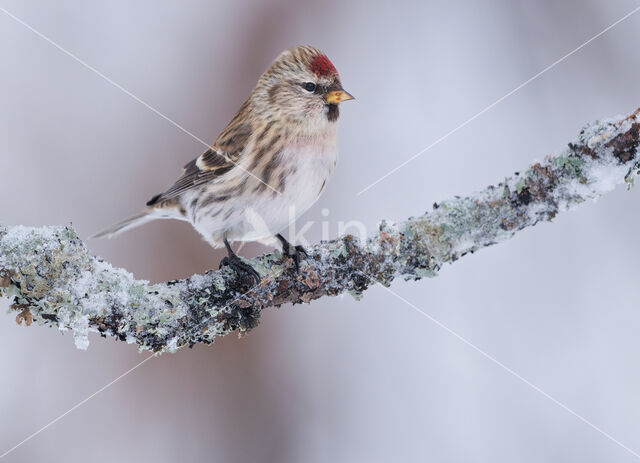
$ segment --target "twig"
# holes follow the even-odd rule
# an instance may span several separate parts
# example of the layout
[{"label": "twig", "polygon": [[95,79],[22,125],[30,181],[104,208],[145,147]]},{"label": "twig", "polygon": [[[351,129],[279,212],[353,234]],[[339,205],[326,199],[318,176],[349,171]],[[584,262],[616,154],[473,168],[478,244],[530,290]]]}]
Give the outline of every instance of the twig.
[{"label": "twig", "polygon": [[358,299],[374,280],[387,285],[395,278],[414,279],[435,276],[442,266],[478,249],[507,240],[518,231],[542,221],[550,221],[559,213],[589,199],[595,199],[624,181],[630,186],[640,165],[639,144],[640,116],[637,110],[633,115],[596,122],[584,128],[563,153],[534,164],[526,170],[472,195],[450,199],[433,205],[433,210],[398,224],[382,221],[377,233],[362,243],[350,235],[311,246],[298,274],[290,259],[276,251],[250,261],[263,278],[259,287],[251,288],[230,269],[211,271],[185,279],[152,285],[91,255],[72,227],[46,227],[0,226],[0,295],[14,298],[14,307],[21,311],[18,320],[56,326],[61,330],[72,330],[78,348],[88,347],[88,332],[93,331],[138,345],[141,350],[172,351],[181,346],[208,343],[233,331],[245,332],[257,325],[261,310],[286,303],[306,303],[326,295],[334,296],[347,291]]}]

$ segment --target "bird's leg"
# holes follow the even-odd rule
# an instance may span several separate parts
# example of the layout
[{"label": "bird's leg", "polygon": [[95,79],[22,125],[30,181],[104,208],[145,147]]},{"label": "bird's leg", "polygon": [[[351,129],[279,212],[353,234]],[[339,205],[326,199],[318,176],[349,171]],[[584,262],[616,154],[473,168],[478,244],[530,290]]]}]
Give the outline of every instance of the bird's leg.
[{"label": "bird's leg", "polygon": [[281,234],[277,234],[276,237],[281,243],[283,248],[283,253],[287,256],[293,259],[297,271],[299,271],[299,267],[301,255],[308,256],[308,254],[304,248],[300,245],[294,246],[285,239]]},{"label": "bird's leg", "polygon": [[254,284],[260,284],[261,278],[258,272],[250,265],[245,262],[235,254],[226,238],[224,238],[224,244],[229,255],[221,260],[219,267],[227,266],[231,267],[234,271],[242,277],[247,276],[253,280]]}]

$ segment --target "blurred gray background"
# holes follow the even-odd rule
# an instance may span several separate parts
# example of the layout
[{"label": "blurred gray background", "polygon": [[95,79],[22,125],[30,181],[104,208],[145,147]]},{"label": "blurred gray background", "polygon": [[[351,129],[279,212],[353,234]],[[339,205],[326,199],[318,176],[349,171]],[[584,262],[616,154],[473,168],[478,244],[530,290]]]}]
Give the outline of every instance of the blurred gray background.
[{"label": "blurred gray background", "polygon": [[[567,145],[587,121],[632,111],[640,105],[640,11],[361,196],[355,193],[639,5],[637,1],[582,1],[338,2],[269,1],[227,2],[0,0],[1,5],[204,140],[213,140],[249,93],[258,77],[283,48],[309,43],[326,51],[357,100],[342,106],[339,164],[321,200],[300,220],[317,222],[308,237],[319,239],[322,208],[328,208],[333,236],[340,220],[360,220],[372,228],[382,218],[398,220],[424,212],[434,201],[480,189]],[[635,457],[381,288],[372,288],[359,303],[347,296],[265,311],[260,327],[244,338],[228,337],[211,346],[199,346],[149,361],[6,457],[7,462],[57,461],[384,462],[540,462],[631,462]],[[640,392],[638,282],[640,192],[621,187],[598,202],[521,233],[510,241],[465,258],[432,280],[392,285],[395,291],[635,451],[640,452]],[[0,11],[0,208],[2,223],[32,225],[73,224],[84,238],[138,210],[149,197],[170,185],[184,164],[204,151],[198,143]],[[143,359],[133,346],[92,335],[88,352],[76,350],[71,335],[44,328],[17,326],[5,300],[0,303],[0,454]],[[111,241],[88,241],[91,251],[153,282],[184,277],[216,266],[223,253],[211,250],[186,223],[156,222]],[[252,256],[267,250],[252,244],[241,251]]]}]

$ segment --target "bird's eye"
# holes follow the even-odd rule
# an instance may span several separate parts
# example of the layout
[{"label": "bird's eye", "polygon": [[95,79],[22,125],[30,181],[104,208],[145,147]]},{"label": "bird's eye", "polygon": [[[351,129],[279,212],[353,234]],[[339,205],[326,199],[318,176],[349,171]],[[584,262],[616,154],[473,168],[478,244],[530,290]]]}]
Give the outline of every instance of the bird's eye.
[{"label": "bird's eye", "polygon": [[315,91],[317,85],[312,82],[306,82],[304,85],[305,90],[309,91],[307,92],[311,92]]}]

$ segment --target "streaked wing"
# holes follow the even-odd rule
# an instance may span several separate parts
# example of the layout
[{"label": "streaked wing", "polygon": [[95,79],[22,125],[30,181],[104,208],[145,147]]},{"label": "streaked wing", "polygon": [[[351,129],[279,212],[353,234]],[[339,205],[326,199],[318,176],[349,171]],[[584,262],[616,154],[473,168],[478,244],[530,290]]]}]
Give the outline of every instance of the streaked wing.
[{"label": "streaked wing", "polygon": [[247,124],[238,122],[240,121],[246,108],[246,103],[236,116],[218,138],[214,146],[195,159],[185,165],[183,173],[173,186],[163,193],[157,195],[147,202],[148,207],[175,198],[188,191],[220,177],[234,168],[242,155],[251,133],[251,127]]},{"label": "streaked wing", "polygon": [[182,176],[175,182],[173,186],[163,193],[155,196],[147,203],[147,207],[158,203],[177,197],[187,191],[200,186],[230,171],[236,165],[228,157],[212,149],[210,149],[184,166],[184,170]]}]

